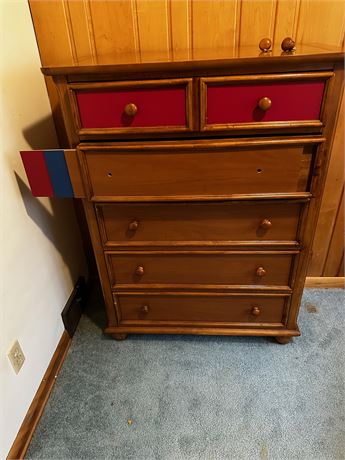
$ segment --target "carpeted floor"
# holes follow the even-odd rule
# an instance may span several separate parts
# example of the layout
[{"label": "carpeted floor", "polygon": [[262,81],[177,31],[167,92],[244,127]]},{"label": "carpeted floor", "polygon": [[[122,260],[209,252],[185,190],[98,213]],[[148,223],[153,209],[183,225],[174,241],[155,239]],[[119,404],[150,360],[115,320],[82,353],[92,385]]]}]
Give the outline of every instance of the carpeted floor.
[{"label": "carpeted floor", "polygon": [[303,335],[287,345],[279,345],[275,341],[265,338],[174,336],[130,336],[125,342],[117,342],[103,335],[101,330],[104,320],[99,292],[95,293],[80,323],[69,352],[43,416],[33,438],[27,457],[33,459],[170,459],[217,459],[304,460],[345,459],[344,350],[344,321],[345,307],[343,290],[310,290],[305,290],[299,323]]}]

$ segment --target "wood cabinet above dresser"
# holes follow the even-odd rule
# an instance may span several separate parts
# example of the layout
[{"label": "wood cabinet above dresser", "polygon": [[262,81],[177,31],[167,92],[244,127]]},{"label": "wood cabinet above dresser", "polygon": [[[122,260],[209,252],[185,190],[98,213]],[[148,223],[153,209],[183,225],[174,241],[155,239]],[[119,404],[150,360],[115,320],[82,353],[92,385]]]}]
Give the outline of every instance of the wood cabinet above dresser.
[{"label": "wood cabinet above dresser", "polygon": [[167,62],[132,63],[116,65],[43,68],[44,74],[53,76],[58,92],[69,142],[67,164],[72,185],[83,201],[102,285],[108,319],[105,331],[120,339],[131,333],[217,334],[273,336],[282,344],[300,333],[296,322],[328,164],[329,153],[343,85],[343,53],[304,47],[300,54],[298,46],[296,51],[248,52],[245,57]]}]

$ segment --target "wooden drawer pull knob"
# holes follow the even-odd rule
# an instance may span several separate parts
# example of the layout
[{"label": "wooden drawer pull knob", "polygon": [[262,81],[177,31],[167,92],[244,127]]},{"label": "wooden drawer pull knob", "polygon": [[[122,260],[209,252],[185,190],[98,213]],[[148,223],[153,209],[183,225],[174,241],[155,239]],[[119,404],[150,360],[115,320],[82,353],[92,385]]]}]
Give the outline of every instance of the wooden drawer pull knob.
[{"label": "wooden drawer pull knob", "polygon": [[256,275],[260,277],[261,277],[265,276],[267,272],[266,271],[263,267],[258,267],[256,271]]},{"label": "wooden drawer pull knob", "polygon": [[258,106],[261,110],[266,111],[272,106],[272,101],[267,97],[262,97],[258,102]]},{"label": "wooden drawer pull knob", "polygon": [[281,46],[282,50],[285,52],[291,52],[295,47],[295,42],[291,37],[287,37],[282,41]]},{"label": "wooden drawer pull knob", "polygon": [[137,107],[134,103],[130,103],[126,105],[124,109],[125,114],[131,117],[135,116],[137,112]]},{"label": "wooden drawer pull knob", "polygon": [[128,228],[131,231],[135,231],[137,230],[139,226],[139,222],[135,220],[134,220],[129,223]]},{"label": "wooden drawer pull knob", "polygon": [[272,44],[271,39],[267,38],[264,38],[260,41],[259,46],[260,50],[266,52],[270,49]]},{"label": "wooden drawer pull knob", "polygon": [[145,314],[149,313],[149,306],[147,305],[143,305],[141,308],[141,312]]},{"label": "wooden drawer pull knob", "polygon": [[260,227],[264,229],[270,229],[272,227],[272,223],[269,219],[265,219],[260,223]]},{"label": "wooden drawer pull knob", "polygon": [[252,315],[255,316],[259,316],[261,313],[261,311],[259,307],[255,306],[254,306],[251,311]]},{"label": "wooden drawer pull knob", "polygon": [[140,266],[137,266],[135,270],[135,274],[138,276],[143,276],[144,274],[144,267],[142,265],[138,265]]}]

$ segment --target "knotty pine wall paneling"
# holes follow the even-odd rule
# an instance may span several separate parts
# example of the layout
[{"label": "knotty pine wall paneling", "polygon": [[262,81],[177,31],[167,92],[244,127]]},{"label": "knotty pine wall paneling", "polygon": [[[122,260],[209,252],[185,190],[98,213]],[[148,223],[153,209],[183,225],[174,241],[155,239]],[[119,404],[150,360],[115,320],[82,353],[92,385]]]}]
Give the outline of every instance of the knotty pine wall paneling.
[{"label": "knotty pine wall paneling", "polygon": [[[342,0],[134,0],[29,0],[30,7],[42,64],[46,66],[81,64],[101,64],[127,61],[129,54],[134,54],[133,59],[137,62],[153,59],[167,59],[180,60],[201,57],[201,49],[208,48],[213,50],[228,49],[233,53],[241,45],[257,45],[262,37],[271,37],[275,43],[280,43],[285,36],[293,36],[299,43],[320,46],[327,45],[344,46],[345,4]],[[344,240],[343,199],[344,175],[344,102],[338,121],[331,157],[324,198],[322,204],[309,271],[311,277],[328,276],[344,276],[343,263]],[[59,122],[59,109],[54,87],[47,79],[47,86],[61,141],[64,137]]]},{"label": "knotty pine wall paneling", "polygon": [[337,122],[336,132],[333,143],[323,198],[314,241],[312,258],[309,267],[309,275],[314,277],[321,276],[344,276],[343,267],[340,271],[341,275],[337,275],[344,247],[344,220],[340,218],[343,213],[344,167],[344,147],[345,143],[344,134],[344,96],[343,96],[340,110]]}]

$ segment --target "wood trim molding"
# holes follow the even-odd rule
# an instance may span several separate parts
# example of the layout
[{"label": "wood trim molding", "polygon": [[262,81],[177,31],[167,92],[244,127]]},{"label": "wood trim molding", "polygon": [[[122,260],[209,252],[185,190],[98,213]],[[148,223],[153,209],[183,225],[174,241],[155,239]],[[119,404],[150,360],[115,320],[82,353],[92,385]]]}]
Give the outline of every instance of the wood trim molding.
[{"label": "wood trim molding", "polygon": [[193,139],[173,140],[143,141],[139,143],[128,142],[114,143],[105,142],[91,143],[84,143],[78,146],[77,151],[84,152],[107,152],[114,153],[118,152],[139,153],[146,151],[150,153],[156,151],[160,153],[163,151],[172,151],[176,154],[180,152],[183,153],[187,151],[204,151],[209,152],[212,148],[212,151],[216,150],[227,151],[230,149],[236,150],[241,147],[246,148],[262,147],[265,148],[272,146],[280,146],[322,144],[328,139],[321,135],[316,135],[312,137],[295,136],[279,138],[275,137],[267,137],[263,138],[257,137],[251,138],[213,139]]},{"label": "wood trim molding", "polygon": [[109,75],[114,74],[120,79],[133,79],[139,74],[144,78],[153,78],[158,74],[170,79],[182,73],[188,76],[193,74],[197,68],[199,76],[226,75],[237,73],[238,74],[252,74],[256,72],[267,73],[290,71],[295,72],[313,70],[328,71],[331,63],[338,62],[342,63],[344,56],[343,52],[337,50],[337,52],[333,52],[316,54],[294,55],[293,60],[294,65],[291,67],[291,56],[287,55],[274,56],[274,59],[270,59],[270,65],[267,67],[267,59],[262,60],[255,57],[241,57],[226,59],[210,59],[206,62],[208,58],[200,60],[165,62],[148,62],[136,63],[132,58],[130,64],[122,63],[111,65],[104,64],[100,65],[64,66],[54,65],[41,67],[42,73],[49,76],[68,75],[70,82],[73,82],[73,76],[78,82],[83,81],[80,75],[97,74],[109,79]]},{"label": "wood trim molding", "polygon": [[345,277],[307,277],[306,280],[305,287],[308,288],[345,288]]},{"label": "wood trim molding", "polygon": [[219,335],[234,336],[259,336],[264,337],[287,336],[291,337],[300,335],[298,328],[293,330],[287,329],[280,325],[276,327],[273,322],[273,327],[265,329],[243,328],[237,328],[229,329],[210,327],[209,328],[203,327],[193,327],[187,328],[186,326],[174,327],[171,326],[167,327],[159,326],[161,327],[144,326],[122,326],[115,327],[109,326],[103,331],[108,334],[173,334],[184,335],[188,334],[195,335],[214,335],[221,336]]},{"label": "wood trim molding", "polygon": [[42,415],[56,380],[56,378],[61,368],[64,361],[71,342],[68,332],[65,330],[62,335],[52,358],[35,395],[16,437],[10,450],[7,457],[7,460],[23,459],[26,453],[32,438],[33,434]]}]

